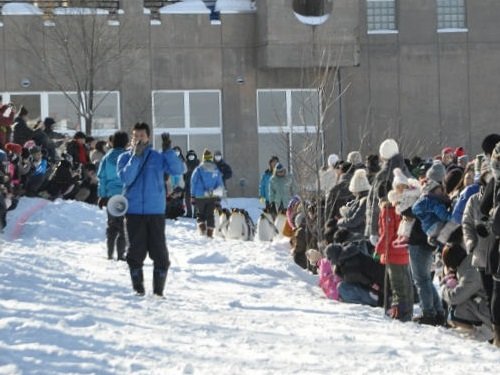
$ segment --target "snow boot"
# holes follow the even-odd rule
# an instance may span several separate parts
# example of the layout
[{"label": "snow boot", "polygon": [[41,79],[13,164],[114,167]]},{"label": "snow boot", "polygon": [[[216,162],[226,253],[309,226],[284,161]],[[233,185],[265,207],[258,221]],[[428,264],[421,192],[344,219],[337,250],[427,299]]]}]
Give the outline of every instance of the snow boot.
[{"label": "snow boot", "polygon": [[207,228],[206,235],[207,233],[207,237],[212,238],[213,238],[213,236],[214,228]]},{"label": "snow boot", "polygon": [[113,259],[114,245],[114,240],[112,240],[108,238],[107,241],[107,251],[108,259],[111,260]]},{"label": "snow boot", "polygon": [[418,316],[414,318],[413,319],[414,322],[419,324],[426,325],[436,326],[437,324],[436,316],[435,316],[428,314],[424,313],[420,316]]},{"label": "snow boot", "polygon": [[154,295],[162,297],[166,281],[167,275],[167,270],[159,269],[154,268],[153,273],[153,291]]},{"label": "snow boot", "polygon": [[130,273],[132,282],[132,285],[134,290],[138,296],[143,296],[145,295],[144,282],[143,272],[142,268],[138,268],[134,269],[130,269]]},{"label": "snow boot", "polygon": [[203,221],[202,223],[198,223],[198,228],[201,235],[205,235],[207,230],[206,224]]},{"label": "snow boot", "polygon": [[498,348],[500,348],[500,325],[493,325],[494,334],[493,345],[497,347]]}]

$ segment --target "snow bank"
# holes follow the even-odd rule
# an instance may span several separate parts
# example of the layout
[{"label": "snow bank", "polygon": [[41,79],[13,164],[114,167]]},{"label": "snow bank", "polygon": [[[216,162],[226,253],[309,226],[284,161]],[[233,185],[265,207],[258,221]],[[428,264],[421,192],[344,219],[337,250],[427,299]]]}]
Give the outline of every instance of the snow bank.
[{"label": "snow bank", "polygon": [[159,14],[210,14],[210,11],[202,0],[185,0],[180,2],[164,6],[159,9]]},{"label": "snow bank", "polygon": [[108,15],[109,11],[105,9],[94,8],[74,7],[57,7],[59,8],[54,8],[52,12],[56,15]]},{"label": "snow bank", "polygon": [[255,3],[249,0],[217,0],[215,7],[215,10],[221,12],[221,14],[239,13],[254,12],[256,11]]},{"label": "snow bank", "polygon": [[11,2],[12,3],[7,3],[3,5],[2,10],[2,15],[43,15],[43,11],[37,7],[29,3]]},{"label": "snow bank", "polygon": [[[242,374],[298,374],[302,375],[361,374],[437,374],[445,371],[455,375],[492,374],[497,371],[500,352],[487,343],[479,343],[446,329],[388,320],[379,308],[345,304],[325,299],[317,284],[318,278],[295,265],[290,256],[287,240],[271,243],[210,240],[197,234],[195,220],[184,218],[166,223],[166,235],[171,262],[164,301],[153,297],[151,291],[153,265],[147,258],[144,267],[146,296],[142,298],[132,296],[128,268],[125,262],[108,261],[105,240],[106,214],[97,207],[70,201],[47,202],[42,210],[33,209],[42,203],[39,199],[23,198],[16,209],[8,213],[6,234],[10,233],[23,213],[29,212],[21,236],[15,241],[0,239],[0,374]],[[240,206],[244,203],[255,205],[255,200],[228,200],[228,206]]]}]

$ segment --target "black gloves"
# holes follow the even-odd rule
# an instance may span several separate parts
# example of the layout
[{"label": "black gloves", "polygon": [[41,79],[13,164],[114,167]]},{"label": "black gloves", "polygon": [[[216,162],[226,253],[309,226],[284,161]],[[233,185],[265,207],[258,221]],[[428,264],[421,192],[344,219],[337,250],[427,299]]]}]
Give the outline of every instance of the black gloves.
[{"label": "black gloves", "polygon": [[171,141],[170,134],[168,133],[163,133],[161,134],[162,142],[162,151],[165,151],[171,148]]},{"label": "black gloves", "polygon": [[136,143],[133,149],[133,154],[136,156],[140,156],[142,155],[144,151],[147,146],[147,143],[144,143],[139,141],[139,142]]}]

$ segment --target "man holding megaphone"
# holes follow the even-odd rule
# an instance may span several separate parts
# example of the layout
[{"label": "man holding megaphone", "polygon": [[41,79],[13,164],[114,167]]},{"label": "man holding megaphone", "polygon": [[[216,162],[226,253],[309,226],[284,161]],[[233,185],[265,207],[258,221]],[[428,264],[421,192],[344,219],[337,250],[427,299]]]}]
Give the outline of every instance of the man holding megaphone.
[{"label": "man holding megaphone", "polygon": [[153,261],[153,294],[162,297],[170,261],[165,236],[165,216],[166,196],[164,174],[175,175],[182,175],[186,170],[185,164],[179,159],[171,148],[170,136],[166,133],[162,134],[162,152],[155,151],[150,144],[150,127],[145,123],[136,123],[133,128],[132,135],[131,149],[118,157],[118,175],[124,185],[124,194],[128,202],[125,219],[129,240],[129,245],[127,253],[127,262],[129,266],[133,289],[137,295],[143,296],[145,293],[143,271],[143,263],[147,254]]}]

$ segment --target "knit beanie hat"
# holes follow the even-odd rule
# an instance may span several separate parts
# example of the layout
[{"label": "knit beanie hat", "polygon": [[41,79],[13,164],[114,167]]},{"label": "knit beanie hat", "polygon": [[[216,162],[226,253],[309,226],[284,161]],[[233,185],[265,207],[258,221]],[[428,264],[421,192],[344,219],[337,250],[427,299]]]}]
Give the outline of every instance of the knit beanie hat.
[{"label": "knit beanie hat", "polygon": [[429,179],[439,183],[443,183],[442,182],[446,173],[446,170],[444,166],[441,161],[437,160],[435,161],[434,161],[431,167],[427,170],[426,175],[427,179]]},{"label": "knit beanie hat", "polygon": [[466,155],[466,153],[463,147],[460,146],[458,147],[454,150],[454,153],[457,158]]},{"label": "knit beanie hat", "polygon": [[391,159],[394,156],[399,153],[399,148],[397,142],[393,139],[386,139],[380,144],[379,151],[380,156],[384,159],[387,160]]},{"label": "knit beanie hat", "polygon": [[454,151],[452,147],[446,147],[442,149],[441,154],[442,155],[444,155],[450,153],[454,153]]},{"label": "knit beanie hat", "polygon": [[357,193],[367,191],[369,190],[371,186],[369,182],[366,173],[367,172],[363,169],[359,169],[355,171],[353,176],[350,181],[349,187],[349,191],[353,193]]},{"label": "knit beanie hat", "polygon": [[328,157],[327,163],[329,167],[333,167],[339,160],[339,156],[335,154],[330,154]]},{"label": "knit beanie hat", "polygon": [[203,159],[201,160],[206,161],[212,161],[213,159],[212,153],[207,149],[205,149],[203,153]]},{"label": "knit beanie hat", "polygon": [[5,150],[6,150],[19,155],[22,151],[22,146],[18,144],[14,143],[7,143],[5,146]]},{"label": "knit beanie hat", "polygon": [[446,174],[444,178],[443,184],[444,184],[446,194],[448,194],[452,192],[459,184],[463,177],[463,172],[461,168],[454,168],[449,171]]},{"label": "knit beanie hat", "polygon": [[408,179],[404,174],[400,168],[395,168],[393,171],[394,176],[392,184],[392,186],[394,189],[399,185],[408,185]]},{"label": "knit beanie hat", "polygon": [[361,154],[359,151],[351,151],[347,156],[347,161],[354,165],[362,164],[363,162]]},{"label": "knit beanie hat", "polygon": [[481,145],[482,149],[486,155],[491,155],[495,146],[499,141],[500,143],[500,134],[493,133],[485,137]]}]

